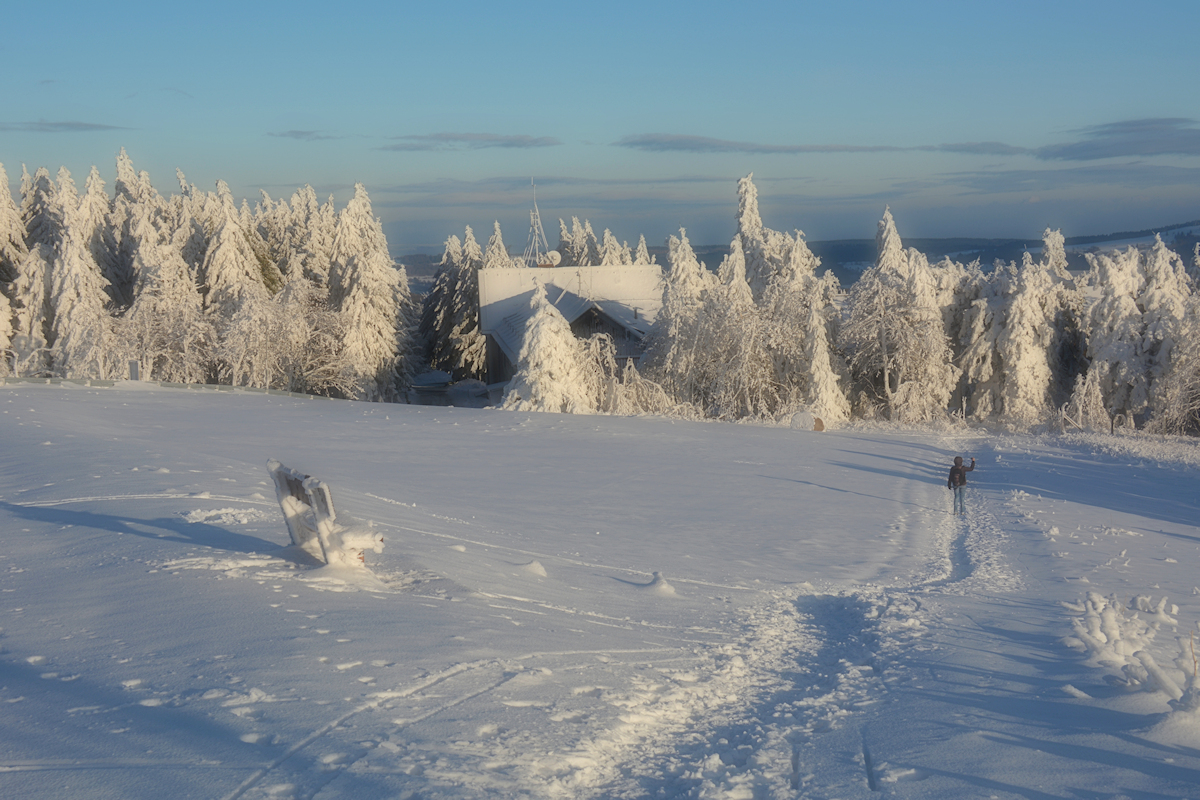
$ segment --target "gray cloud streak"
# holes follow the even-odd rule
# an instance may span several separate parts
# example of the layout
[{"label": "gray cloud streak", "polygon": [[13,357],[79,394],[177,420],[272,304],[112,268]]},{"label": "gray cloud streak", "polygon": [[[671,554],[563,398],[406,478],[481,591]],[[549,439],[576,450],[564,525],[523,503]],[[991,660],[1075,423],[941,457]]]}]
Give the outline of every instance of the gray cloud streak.
[{"label": "gray cloud streak", "polygon": [[562,142],[552,137],[534,137],[526,135],[503,135],[487,133],[443,133],[394,137],[395,143],[382,146],[379,150],[404,152],[411,151],[436,151],[467,150],[491,148],[508,148],[523,149],[556,146]]},{"label": "gray cloud streak", "polygon": [[1131,156],[1173,155],[1200,156],[1200,131],[1195,120],[1183,118],[1152,118],[1111,123],[1089,127],[1076,132],[1085,134],[1081,141],[1038,148],[1037,158],[1051,160],[1093,160]]},{"label": "gray cloud streak", "polygon": [[0,123],[0,131],[17,132],[52,133],[80,133],[130,129],[124,127],[77,121],[59,121],[53,122],[45,120],[34,122]]},{"label": "gray cloud streak", "polygon": [[321,134],[319,131],[299,130],[291,130],[280,132],[268,132],[268,136],[280,138],[288,138],[300,141],[311,141],[332,140],[342,138],[337,136]]},{"label": "gray cloud streak", "polygon": [[656,133],[631,135],[614,142],[615,146],[651,152],[674,152],[708,154],[733,153],[760,155],[780,154],[785,155],[845,153],[938,152],[955,154],[993,156],[1032,156],[1040,160],[1065,160],[1088,161],[1122,157],[1139,157],[1163,155],[1200,156],[1200,131],[1195,120],[1184,118],[1149,118],[1102,124],[1074,131],[1083,137],[1077,141],[1031,148],[990,141],[908,146],[820,144],[777,145],[725,140],[693,135]]}]

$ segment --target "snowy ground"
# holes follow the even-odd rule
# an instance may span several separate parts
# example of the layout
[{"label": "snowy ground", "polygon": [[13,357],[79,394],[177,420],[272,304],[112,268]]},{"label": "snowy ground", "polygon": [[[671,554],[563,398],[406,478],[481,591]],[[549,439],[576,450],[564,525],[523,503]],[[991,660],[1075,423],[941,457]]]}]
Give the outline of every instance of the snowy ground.
[{"label": "snowy ground", "polygon": [[[701,797],[1171,798],[1200,796],[1200,715],[1177,698],[1193,670],[1191,635],[1200,616],[1197,446],[1124,438],[1043,439],[965,431],[950,436],[857,430],[819,434],[753,426],[395,406],[120,384],[115,387],[0,385],[0,796],[30,798]],[[371,573],[317,568],[282,557],[287,535],[264,464],[271,457],[329,481],[341,510],[375,522],[387,539],[383,555],[367,554]],[[977,457],[967,517],[950,517],[945,475],[953,454]]]}]

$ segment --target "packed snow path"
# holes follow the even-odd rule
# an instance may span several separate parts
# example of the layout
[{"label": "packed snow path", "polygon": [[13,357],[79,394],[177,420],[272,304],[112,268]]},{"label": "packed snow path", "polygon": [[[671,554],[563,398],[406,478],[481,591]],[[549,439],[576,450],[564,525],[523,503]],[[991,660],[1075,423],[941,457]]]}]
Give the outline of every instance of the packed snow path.
[{"label": "packed snow path", "polygon": [[[369,797],[908,797],[1135,798],[1200,796],[1200,719],[1187,703],[1191,634],[1199,617],[1196,445],[1117,437],[1086,439],[858,431],[815,434],[767,427],[406,407],[124,386],[109,389],[20,385],[0,387],[2,541],[0,578],[0,796],[304,798]],[[367,572],[319,567],[288,555],[286,530],[263,465],[272,456],[331,483],[340,507],[382,529],[388,547]],[[967,517],[952,517],[944,477],[954,454],[976,456]]]}]

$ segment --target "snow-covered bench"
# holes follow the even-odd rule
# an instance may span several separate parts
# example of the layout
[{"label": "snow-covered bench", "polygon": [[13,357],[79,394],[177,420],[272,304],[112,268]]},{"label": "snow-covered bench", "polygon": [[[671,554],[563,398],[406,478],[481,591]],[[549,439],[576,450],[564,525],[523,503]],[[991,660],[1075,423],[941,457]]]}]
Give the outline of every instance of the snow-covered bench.
[{"label": "snow-covered bench", "polygon": [[327,564],[353,565],[365,563],[364,552],[368,548],[377,553],[382,552],[383,538],[368,526],[338,523],[330,486],[316,478],[286,467],[272,458],[266,465],[272,477],[293,545]]}]

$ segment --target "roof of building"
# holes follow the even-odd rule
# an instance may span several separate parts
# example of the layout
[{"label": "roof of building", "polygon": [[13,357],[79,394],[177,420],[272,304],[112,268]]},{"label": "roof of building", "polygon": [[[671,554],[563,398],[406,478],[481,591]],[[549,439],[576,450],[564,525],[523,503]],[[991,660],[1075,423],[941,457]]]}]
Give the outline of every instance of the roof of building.
[{"label": "roof of building", "polygon": [[648,332],[661,306],[662,288],[662,270],[658,265],[624,265],[597,267],[522,268],[479,270],[480,331],[491,335],[510,361],[516,363],[524,336],[525,324],[532,314],[530,304],[536,282],[546,286],[547,298],[571,324],[589,310],[594,310],[639,338]]}]

